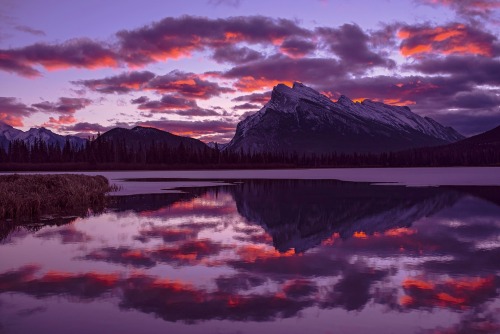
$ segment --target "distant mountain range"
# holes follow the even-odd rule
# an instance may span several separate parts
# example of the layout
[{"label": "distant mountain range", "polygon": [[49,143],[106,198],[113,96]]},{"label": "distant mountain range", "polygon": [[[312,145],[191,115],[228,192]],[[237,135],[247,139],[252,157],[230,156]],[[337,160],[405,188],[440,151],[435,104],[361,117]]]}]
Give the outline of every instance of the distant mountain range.
[{"label": "distant mountain range", "polygon": [[[199,140],[188,137],[177,136],[168,132],[153,128],[143,127],[138,126],[131,129],[121,128],[115,128],[106,132],[95,140],[102,142],[124,143],[127,148],[136,149],[141,146],[144,148],[150,147],[153,143],[166,145],[177,148],[181,143],[187,148],[197,150],[202,150],[208,146]],[[83,147],[88,140],[80,137],[68,135],[64,136],[55,133],[45,128],[32,128],[25,132],[4,123],[0,122],[0,146],[7,150],[9,142],[18,140],[24,142],[30,146],[34,144],[37,139],[50,145],[57,145],[63,149],[67,139],[73,147]]]},{"label": "distant mountain range", "polygon": [[333,152],[344,153],[376,153],[402,150],[410,148],[441,145],[455,142],[466,138],[452,128],[444,126],[430,118],[417,115],[407,107],[393,106],[368,100],[356,103],[342,95],[337,102],[331,101],[328,97],[300,83],[294,83],[293,88],[280,84],[273,89],[270,101],[260,110],[239,123],[234,137],[225,148],[234,151],[242,150],[248,152],[278,152],[319,153]]},{"label": "distant mountain range", "polygon": [[[329,154],[334,152],[341,153],[364,153],[401,152],[400,157],[416,148],[425,155],[438,157],[443,164],[447,155],[452,154],[457,158],[460,152],[475,152],[474,159],[480,158],[475,151],[481,149],[484,154],[491,155],[492,148],[500,150],[500,127],[470,138],[466,138],[452,128],[446,127],[427,117],[422,117],[414,113],[407,107],[392,106],[368,100],[358,103],[342,95],[335,103],[324,95],[300,83],[294,83],[292,88],[282,84],[277,85],[272,92],[271,99],[257,112],[239,123],[233,138],[228,144],[204,143],[194,138],[178,136],[165,131],[149,127],[115,128],[99,136],[95,141],[113,143],[132,151],[158,144],[178,149],[181,144],[188,150],[197,151],[216,147],[221,151],[236,153],[242,152],[249,153],[304,153]],[[19,140],[31,145],[39,139],[49,144],[63,147],[67,140],[75,147],[82,147],[88,140],[74,136],[62,136],[44,128],[32,128],[25,132],[0,122],[0,147],[7,149],[10,141]]]},{"label": "distant mountain range", "polygon": [[163,144],[175,148],[179,147],[181,144],[192,150],[202,150],[208,147],[207,145],[199,140],[188,137],[179,136],[154,128],[137,126],[131,129],[121,128],[115,128],[106,132],[100,136],[97,140],[118,143],[123,143],[128,148],[137,149],[141,146],[145,148],[149,147],[154,144]]},{"label": "distant mountain range", "polygon": [[25,132],[22,131],[4,123],[0,122],[0,146],[7,150],[9,142],[17,140],[25,142],[27,144],[32,145],[39,139],[49,145],[57,145],[62,148],[68,140],[72,146],[80,147],[84,145],[87,140],[76,136],[63,136],[55,133],[45,128],[32,128]]}]

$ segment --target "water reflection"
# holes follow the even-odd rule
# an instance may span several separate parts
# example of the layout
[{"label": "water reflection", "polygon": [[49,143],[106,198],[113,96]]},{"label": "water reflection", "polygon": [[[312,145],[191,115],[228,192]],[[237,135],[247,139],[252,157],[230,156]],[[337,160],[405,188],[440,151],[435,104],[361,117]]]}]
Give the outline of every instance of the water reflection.
[{"label": "water reflection", "polygon": [[[93,315],[103,305],[111,302],[114,307],[106,309],[109,316],[127,311],[127,317],[112,328],[127,332],[130,322],[139,321],[145,313],[162,320],[145,324],[149,332],[160,332],[169,329],[179,332],[300,332],[313,328],[320,332],[340,330],[344,332],[399,332],[494,333],[499,331],[500,287],[500,193],[497,187],[447,187],[413,188],[332,181],[316,181],[258,180],[211,188],[193,188],[184,193],[127,196],[112,199],[108,212],[97,216],[80,218],[68,224],[48,226],[39,230],[17,230],[9,234],[0,245],[1,254],[10,254],[0,264],[0,312],[7,314],[0,322],[6,332],[27,332],[38,321],[52,317],[70,304],[83,303],[86,314]],[[95,329],[99,331],[99,324],[86,324],[79,328],[81,332]],[[72,325],[63,321],[57,325],[67,329]]]}]

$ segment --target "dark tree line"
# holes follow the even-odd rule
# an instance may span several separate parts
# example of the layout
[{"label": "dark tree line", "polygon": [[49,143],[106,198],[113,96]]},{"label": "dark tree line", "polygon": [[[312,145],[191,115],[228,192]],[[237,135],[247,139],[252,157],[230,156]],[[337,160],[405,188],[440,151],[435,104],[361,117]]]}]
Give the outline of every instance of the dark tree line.
[{"label": "dark tree line", "polygon": [[173,147],[161,142],[153,142],[148,145],[140,145],[132,147],[124,141],[107,141],[98,139],[86,142],[85,146],[74,146],[67,140],[63,147],[56,144],[50,145],[40,140],[36,141],[31,145],[21,141],[11,141],[7,149],[0,148],[0,165],[6,166],[33,165],[39,166],[48,165],[71,165],[81,169],[92,168],[101,168],[110,169],[130,166],[147,169],[153,166],[157,168],[171,168],[178,166],[185,168],[224,168],[303,167],[399,167],[422,166],[477,166],[500,165],[500,150],[498,145],[487,145],[463,146],[451,145],[439,147],[414,149],[405,151],[376,154],[348,154],[335,152],[323,154],[305,154],[280,152],[256,153],[223,151],[206,147],[201,150],[192,148],[183,144]]}]

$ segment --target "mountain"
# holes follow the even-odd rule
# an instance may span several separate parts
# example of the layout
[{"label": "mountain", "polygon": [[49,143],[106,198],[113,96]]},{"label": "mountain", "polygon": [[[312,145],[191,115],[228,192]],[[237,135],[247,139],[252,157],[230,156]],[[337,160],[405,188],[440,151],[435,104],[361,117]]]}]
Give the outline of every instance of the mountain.
[{"label": "mountain", "polygon": [[44,142],[49,145],[58,145],[63,148],[67,139],[74,146],[80,147],[84,145],[87,140],[79,137],[73,136],[63,136],[55,133],[47,129],[42,127],[43,128],[32,128],[25,132],[19,134],[12,140],[21,140],[28,144],[33,145],[36,140],[40,139]]},{"label": "mountain", "polygon": [[500,126],[493,129],[477,135],[467,138],[450,145],[451,146],[469,147],[470,148],[474,147],[479,148],[496,148],[500,149]]},{"label": "mountain", "polygon": [[97,139],[98,141],[115,142],[115,143],[124,142],[127,147],[135,148],[139,148],[140,146],[147,147],[151,146],[153,143],[158,144],[165,144],[171,147],[175,148],[179,147],[181,143],[187,148],[198,150],[202,150],[208,147],[206,144],[196,139],[174,135],[168,132],[153,128],[137,126],[131,129],[121,128],[115,128],[104,133]]},{"label": "mountain", "polygon": [[80,147],[86,144],[86,139],[74,136],[63,136],[55,133],[45,128],[32,128],[25,132],[22,131],[4,123],[0,122],[0,145],[6,149],[11,141],[19,140],[25,142],[26,144],[33,145],[36,140],[40,139],[44,142],[50,145],[58,145],[62,148],[65,144],[67,139],[73,146]]},{"label": "mountain", "polygon": [[273,239],[273,244],[281,253],[293,248],[298,253],[314,247],[337,232],[342,239],[347,239],[361,231],[368,235],[383,233],[388,230],[410,227],[414,222],[424,217],[428,217],[454,204],[465,195],[459,190],[435,187],[375,186],[370,184],[327,180],[247,180],[236,186],[229,186],[224,190],[232,194],[239,214],[246,218],[248,222],[262,226]]},{"label": "mountain", "polygon": [[346,153],[359,152],[381,152],[401,150],[410,148],[448,144],[465,138],[452,128],[446,127],[427,117],[422,117],[414,113],[407,107],[392,106],[368,100],[361,102],[354,102],[342,95],[337,102],[296,81],[292,88],[279,83],[273,90],[270,101],[260,110],[238,124],[235,135],[225,149],[235,151],[243,150],[247,152],[288,152],[309,153],[342,152]]},{"label": "mountain", "polygon": [[24,133],[20,130],[16,129],[9,125],[4,123],[0,122],[0,147],[3,147],[5,150],[8,146],[10,141],[14,138],[21,133]]},{"label": "mountain", "polygon": [[227,144],[228,143],[219,143],[215,142],[211,141],[213,142],[208,142],[206,145],[211,148],[214,149],[216,148],[220,150],[224,150],[226,148]]},{"label": "mountain", "polygon": [[500,125],[496,128],[451,144],[434,147],[427,147],[397,152],[392,157],[398,166],[500,166]]}]

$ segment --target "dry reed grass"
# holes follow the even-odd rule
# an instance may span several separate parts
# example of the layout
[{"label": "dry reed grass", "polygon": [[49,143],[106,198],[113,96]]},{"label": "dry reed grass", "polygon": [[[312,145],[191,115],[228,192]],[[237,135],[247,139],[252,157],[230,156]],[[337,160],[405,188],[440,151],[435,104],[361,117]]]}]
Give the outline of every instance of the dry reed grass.
[{"label": "dry reed grass", "polygon": [[14,174],[0,176],[0,220],[27,221],[37,219],[45,215],[75,215],[79,216],[86,215],[90,210],[97,211],[101,210],[105,207],[106,199],[106,193],[113,189],[108,180],[102,176],[91,176],[70,174],[48,175],[24,175]]}]

